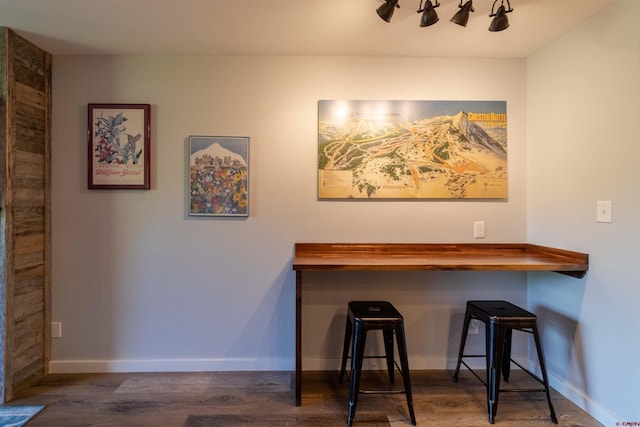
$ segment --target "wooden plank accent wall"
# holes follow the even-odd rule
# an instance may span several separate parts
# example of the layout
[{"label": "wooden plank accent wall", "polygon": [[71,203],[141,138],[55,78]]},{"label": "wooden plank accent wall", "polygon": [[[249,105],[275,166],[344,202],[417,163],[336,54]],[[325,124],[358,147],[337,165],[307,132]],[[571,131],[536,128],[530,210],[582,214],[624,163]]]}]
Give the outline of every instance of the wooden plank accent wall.
[{"label": "wooden plank accent wall", "polygon": [[0,145],[2,151],[0,170],[2,177],[0,188],[0,252],[1,260],[0,264],[2,327],[2,402],[10,401],[16,391],[48,373],[48,364],[50,357],[51,253],[50,201],[51,91],[51,55],[22,38],[9,29],[2,27],[0,33]]}]

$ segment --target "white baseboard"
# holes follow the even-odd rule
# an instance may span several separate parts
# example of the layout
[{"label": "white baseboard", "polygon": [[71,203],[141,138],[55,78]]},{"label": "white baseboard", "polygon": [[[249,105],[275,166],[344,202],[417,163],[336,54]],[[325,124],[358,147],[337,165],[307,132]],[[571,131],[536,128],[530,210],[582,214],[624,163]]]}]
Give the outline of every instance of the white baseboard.
[{"label": "white baseboard", "polygon": [[623,425],[622,421],[613,415],[600,404],[584,394],[584,393],[562,379],[556,376],[552,373],[549,373],[549,380],[550,386],[598,421],[605,426],[612,426]]},{"label": "white baseboard", "polygon": [[129,372],[184,372],[225,371],[293,371],[294,359],[248,359],[146,359],[124,360],[54,360],[49,363],[49,372],[53,374],[74,373],[106,373]]},{"label": "white baseboard", "polygon": [[[565,381],[564,379],[556,375],[552,372],[548,371],[549,382],[550,386],[581,409],[588,413],[592,417],[605,426],[618,426],[623,425],[622,421],[613,415],[600,404],[592,399],[581,391]],[[531,371],[541,376],[541,372],[539,364],[533,360],[529,360],[528,367]],[[558,418],[562,414],[557,414]]]},{"label": "white baseboard", "polygon": [[[257,359],[247,358],[245,359],[122,359],[110,360],[54,360],[49,363],[49,372],[53,374],[74,373],[107,373],[130,372],[178,372],[225,371],[294,371],[296,362],[292,359]],[[456,359],[444,359],[440,357],[417,357],[411,359],[411,369],[420,370],[439,370],[448,369],[452,371],[455,367]],[[310,359],[303,359],[303,369],[312,371],[323,370],[338,370],[340,365],[340,359]],[[485,366],[483,360],[466,360],[474,368],[481,369]],[[386,369],[381,361],[371,360],[371,365],[366,369]]]}]

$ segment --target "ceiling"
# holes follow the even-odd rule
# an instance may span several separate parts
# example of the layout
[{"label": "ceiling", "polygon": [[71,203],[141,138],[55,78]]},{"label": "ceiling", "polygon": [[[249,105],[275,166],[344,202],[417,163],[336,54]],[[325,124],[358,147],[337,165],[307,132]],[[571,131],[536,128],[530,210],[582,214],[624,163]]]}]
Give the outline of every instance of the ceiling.
[{"label": "ceiling", "polygon": [[375,12],[383,0],[42,0],[0,0],[0,26],[10,27],[22,36],[54,55],[126,55],[130,54],[175,55],[286,55],[415,56],[518,58],[526,57],[608,5],[614,0],[510,0],[514,11],[508,15],[511,26],[506,31],[492,33],[488,31],[493,0],[474,0],[475,12],[471,14],[467,28],[448,22],[458,8],[459,0],[441,0],[437,12],[441,20],[431,27],[419,28],[418,0],[401,0],[390,23],[384,22]]}]

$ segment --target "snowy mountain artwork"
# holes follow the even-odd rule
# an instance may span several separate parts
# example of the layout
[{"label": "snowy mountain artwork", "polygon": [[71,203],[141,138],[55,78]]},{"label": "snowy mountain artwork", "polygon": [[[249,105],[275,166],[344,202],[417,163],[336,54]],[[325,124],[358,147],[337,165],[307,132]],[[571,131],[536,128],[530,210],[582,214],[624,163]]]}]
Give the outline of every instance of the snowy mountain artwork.
[{"label": "snowy mountain artwork", "polygon": [[224,137],[190,136],[189,141],[189,215],[198,216],[248,216],[249,201],[249,181],[248,177],[249,169],[249,138],[243,137]]},{"label": "snowy mountain artwork", "polygon": [[502,199],[508,197],[507,162],[507,118],[505,101],[355,101],[319,100],[318,143],[318,195],[320,199],[375,198],[409,199],[476,198],[489,198]]}]

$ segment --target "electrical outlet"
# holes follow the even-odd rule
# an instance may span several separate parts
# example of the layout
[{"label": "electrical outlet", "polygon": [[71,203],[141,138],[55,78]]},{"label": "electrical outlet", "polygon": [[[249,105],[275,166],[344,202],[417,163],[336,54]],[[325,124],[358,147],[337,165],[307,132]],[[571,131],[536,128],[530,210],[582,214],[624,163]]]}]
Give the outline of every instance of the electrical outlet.
[{"label": "electrical outlet", "polygon": [[473,223],[474,227],[474,238],[485,238],[485,222],[483,221],[476,221]]},{"label": "electrical outlet", "polygon": [[51,337],[54,338],[61,338],[62,336],[62,329],[61,322],[51,322]]},{"label": "electrical outlet", "polygon": [[479,320],[475,319],[471,319],[468,330],[468,335],[478,335],[479,331]]}]

